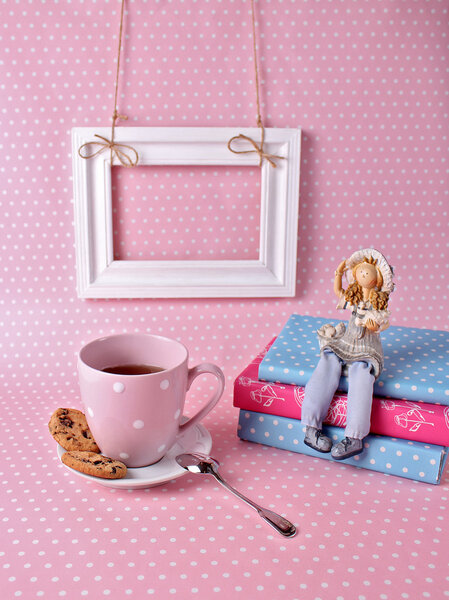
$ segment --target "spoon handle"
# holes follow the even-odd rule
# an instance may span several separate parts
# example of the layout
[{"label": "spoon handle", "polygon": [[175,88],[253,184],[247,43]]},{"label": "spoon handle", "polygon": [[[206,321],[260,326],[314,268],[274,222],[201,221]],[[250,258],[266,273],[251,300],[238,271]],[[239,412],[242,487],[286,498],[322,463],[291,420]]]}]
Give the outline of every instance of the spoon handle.
[{"label": "spoon handle", "polygon": [[215,477],[217,481],[233,494],[242,500],[251,507],[255,509],[262,518],[282,535],[288,537],[292,537],[296,532],[296,527],[289,521],[280,515],[268,509],[262,507],[245,496],[225,481],[217,471],[209,471]]}]

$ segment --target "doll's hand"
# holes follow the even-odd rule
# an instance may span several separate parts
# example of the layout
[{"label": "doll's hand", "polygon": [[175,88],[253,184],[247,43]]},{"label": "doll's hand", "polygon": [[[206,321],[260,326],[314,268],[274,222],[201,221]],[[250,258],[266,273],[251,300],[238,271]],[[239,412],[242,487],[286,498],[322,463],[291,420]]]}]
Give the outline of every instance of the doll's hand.
[{"label": "doll's hand", "polygon": [[335,275],[338,276],[336,275],[342,276],[344,272],[346,269],[346,260],[343,260],[339,265],[336,270]]},{"label": "doll's hand", "polygon": [[371,332],[375,332],[379,329],[379,325],[372,319],[367,319],[367,320],[365,323],[365,327],[369,329]]}]

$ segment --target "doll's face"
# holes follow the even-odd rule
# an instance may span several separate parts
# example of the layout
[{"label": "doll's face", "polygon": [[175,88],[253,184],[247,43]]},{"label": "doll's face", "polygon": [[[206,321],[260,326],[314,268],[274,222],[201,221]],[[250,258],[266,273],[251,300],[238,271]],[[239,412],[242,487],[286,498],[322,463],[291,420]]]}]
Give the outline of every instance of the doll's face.
[{"label": "doll's face", "polygon": [[378,278],[376,267],[372,264],[366,263],[362,263],[356,267],[354,276],[357,282],[362,288],[366,288],[371,289],[375,288],[377,284],[377,276]]}]

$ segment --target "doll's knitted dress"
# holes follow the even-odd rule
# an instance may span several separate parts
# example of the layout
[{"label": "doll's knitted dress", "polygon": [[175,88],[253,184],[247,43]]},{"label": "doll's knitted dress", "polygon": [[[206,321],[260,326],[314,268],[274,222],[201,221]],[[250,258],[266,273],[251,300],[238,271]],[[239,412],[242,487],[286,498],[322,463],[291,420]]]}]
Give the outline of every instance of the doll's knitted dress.
[{"label": "doll's knitted dress", "polygon": [[[360,361],[364,361],[371,364],[375,378],[379,376],[383,368],[384,360],[384,356],[381,342],[379,332],[371,332],[368,328],[356,324],[370,317],[377,321],[376,315],[381,316],[381,313],[388,313],[388,311],[374,311],[370,302],[362,302],[353,308],[351,305],[352,312],[347,326],[344,331],[340,336],[328,337],[318,331],[321,351],[332,351],[347,365]],[[350,307],[345,304],[342,308]]]}]

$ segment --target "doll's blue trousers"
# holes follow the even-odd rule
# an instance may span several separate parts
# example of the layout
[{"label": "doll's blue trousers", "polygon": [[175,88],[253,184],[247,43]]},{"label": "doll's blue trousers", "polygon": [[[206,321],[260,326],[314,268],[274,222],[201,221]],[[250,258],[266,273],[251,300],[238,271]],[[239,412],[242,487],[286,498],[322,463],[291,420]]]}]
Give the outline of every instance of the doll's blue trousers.
[{"label": "doll's blue trousers", "polygon": [[[340,358],[331,351],[324,351],[315,369],[306,386],[301,418],[302,424],[320,429],[325,418],[330,404],[339,384],[342,368],[344,364]],[[347,415],[345,431],[345,436],[354,438],[363,439],[370,431],[371,410],[375,377],[372,372],[371,365],[367,362],[361,361],[348,364],[348,386]]]}]

